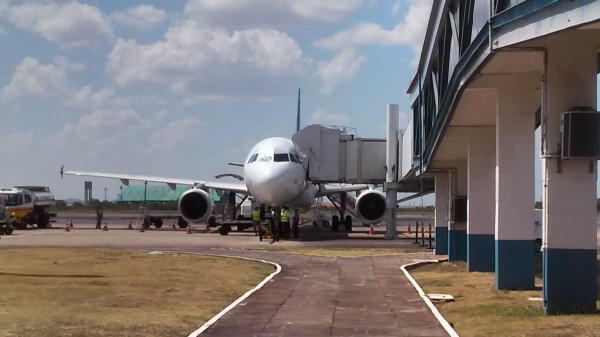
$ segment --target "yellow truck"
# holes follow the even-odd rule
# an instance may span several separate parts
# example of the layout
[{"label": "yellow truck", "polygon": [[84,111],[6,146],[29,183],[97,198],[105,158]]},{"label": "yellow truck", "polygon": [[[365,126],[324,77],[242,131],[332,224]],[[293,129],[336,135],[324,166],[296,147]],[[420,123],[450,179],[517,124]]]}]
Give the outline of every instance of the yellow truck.
[{"label": "yellow truck", "polygon": [[4,202],[6,215],[8,218],[8,224],[19,229],[25,229],[31,225],[37,225],[38,228],[47,228],[51,222],[51,218],[57,217],[55,213],[48,213],[47,208],[53,205],[55,200],[53,195],[48,187],[40,186],[16,186],[11,189],[0,189],[0,196]]}]

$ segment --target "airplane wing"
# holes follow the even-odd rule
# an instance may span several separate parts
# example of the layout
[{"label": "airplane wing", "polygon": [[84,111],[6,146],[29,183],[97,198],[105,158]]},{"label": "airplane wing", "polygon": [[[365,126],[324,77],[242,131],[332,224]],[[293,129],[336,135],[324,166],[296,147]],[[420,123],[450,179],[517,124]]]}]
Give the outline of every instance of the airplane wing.
[{"label": "airplane wing", "polygon": [[316,195],[316,197],[330,195],[339,193],[344,192],[351,192],[364,190],[369,188],[369,186],[365,184],[346,184],[342,185],[330,184],[319,184],[319,190]]},{"label": "airplane wing", "polygon": [[64,174],[68,175],[98,177],[113,179],[119,179],[123,185],[128,186],[131,180],[136,181],[147,182],[164,183],[168,185],[172,190],[178,185],[191,186],[211,188],[215,189],[232,191],[237,193],[248,194],[247,186],[243,183],[214,182],[199,180],[193,180],[170,178],[136,175],[120,174],[96,172],[65,170],[63,165],[60,170],[61,178]]}]

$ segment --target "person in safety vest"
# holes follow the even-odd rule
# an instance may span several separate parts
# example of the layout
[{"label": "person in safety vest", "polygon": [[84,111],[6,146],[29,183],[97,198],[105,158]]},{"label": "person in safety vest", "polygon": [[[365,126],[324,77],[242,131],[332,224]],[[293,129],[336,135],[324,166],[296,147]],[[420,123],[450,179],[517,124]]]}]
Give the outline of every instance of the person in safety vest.
[{"label": "person in safety vest", "polygon": [[252,211],[252,217],[254,232],[255,236],[259,235],[258,234],[258,227],[260,223],[260,212],[259,207],[255,207]]},{"label": "person in safety vest", "polygon": [[281,211],[281,223],[283,227],[283,238],[288,239],[289,239],[290,229],[290,224],[288,211],[287,207],[283,207]]}]

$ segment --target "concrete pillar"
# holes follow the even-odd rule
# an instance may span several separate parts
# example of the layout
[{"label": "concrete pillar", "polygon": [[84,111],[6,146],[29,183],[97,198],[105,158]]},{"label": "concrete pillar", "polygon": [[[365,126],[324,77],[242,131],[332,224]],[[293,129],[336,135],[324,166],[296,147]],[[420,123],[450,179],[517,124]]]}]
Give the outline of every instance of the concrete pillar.
[{"label": "concrete pillar", "polygon": [[435,244],[434,253],[437,255],[448,255],[448,219],[450,218],[449,213],[450,178],[449,173],[441,173],[435,175]]},{"label": "concrete pillar", "polygon": [[534,211],[534,137],[535,113],[540,105],[540,98],[533,89],[521,88],[499,88],[498,95],[496,121],[496,212],[495,237],[496,241],[495,254],[495,289],[513,290],[534,288],[535,274]]},{"label": "concrete pillar", "polygon": [[473,134],[469,141],[468,154],[468,197],[467,220],[467,263],[469,271],[489,272],[494,271],[495,241],[495,129],[490,127]]},{"label": "concrete pillar", "polygon": [[542,112],[543,129],[546,133],[546,141],[543,145],[546,154],[542,159],[544,187],[543,192],[544,249],[543,253],[544,263],[543,273],[545,310],[549,314],[574,313],[587,313],[596,311],[597,286],[596,273],[597,238],[596,236],[597,160],[571,159],[561,160],[557,144],[561,143],[560,128],[560,114],[570,108],[583,106],[596,107],[596,81],[597,61],[596,50],[590,40],[584,38],[576,44],[587,48],[564,48],[571,41],[559,40],[549,47],[547,55],[547,81],[545,85],[545,105]]},{"label": "concrete pillar", "polygon": [[466,207],[467,184],[466,180],[466,161],[455,164],[456,168],[451,175],[450,188],[450,215],[448,230],[448,261],[467,261],[467,231],[466,214],[463,213]]}]

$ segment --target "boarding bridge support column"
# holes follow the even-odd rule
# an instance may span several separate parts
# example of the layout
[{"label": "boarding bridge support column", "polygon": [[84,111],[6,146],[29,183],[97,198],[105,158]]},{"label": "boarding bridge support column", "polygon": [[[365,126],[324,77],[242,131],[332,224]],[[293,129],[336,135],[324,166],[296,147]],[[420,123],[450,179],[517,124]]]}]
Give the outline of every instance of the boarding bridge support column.
[{"label": "boarding bridge support column", "polygon": [[398,175],[399,167],[398,163],[399,135],[399,108],[397,104],[388,104],[387,109],[387,127],[386,150],[386,182],[384,187],[386,194],[387,205],[386,206],[386,230],[385,239],[394,239],[398,238],[396,227],[396,216],[398,185]]},{"label": "boarding bridge support column", "polygon": [[534,136],[535,112],[539,106],[539,97],[533,89],[523,88],[498,88],[496,123],[496,174],[495,179],[496,185],[495,194],[496,198],[495,239],[495,287],[499,290],[533,289],[535,278],[534,209]]},{"label": "boarding bridge support column", "polygon": [[446,173],[439,173],[435,175],[435,247],[434,251],[435,255],[448,255],[448,222],[450,218],[449,214],[450,206],[449,208],[450,185],[450,175],[447,171]]},{"label": "boarding bridge support column", "polygon": [[550,47],[547,54],[547,79],[544,96],[547,103],[542,110],[542,127],[546,132],[548,142],[544,144],[545,154],[542,159],[544,188],[543,193],[544,249],[543,288],[545,309],[548,314],[583,313],[596,312],[597,287],[596,273],[597,263],[596,185],[597,171],[597,160],[573,159],[562,160],[557,149],[557,144],[561,143],[560,128],[560,114],[572,107],[596,107],[596,87],[597,55],[590,38],[590,43],[577,43],[578,47],[587,44],[589,48],[566,48],[571,41],[557,39],[555,45]]},{"label": "boarding bridge support column", "polygon": [[468,151],[468,169],[467,234],[467,265],[469,271],[488,272],[494,271],[495,243],[495,133],[493,126],[479,130],[470,137]]},{"label": "boarding bridge support column", "polygon": [[448,236],[448,261],[467,261],[467,231],[466,214],[463,212],[466,211],[467,177],[466,170],[466,161],[459,161],[454,166],[456,169],[452,171],[450,185],[450,216]]}]

